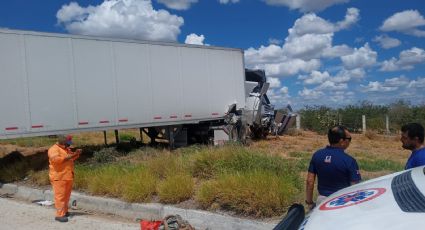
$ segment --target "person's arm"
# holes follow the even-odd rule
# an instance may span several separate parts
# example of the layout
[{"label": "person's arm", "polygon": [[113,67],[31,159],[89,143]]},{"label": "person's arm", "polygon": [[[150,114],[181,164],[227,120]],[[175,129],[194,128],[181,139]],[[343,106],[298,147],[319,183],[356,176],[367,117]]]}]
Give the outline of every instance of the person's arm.
[{"label": "person's arm", "polygon": [[315,181],[316,174],[312,173],[313,172],[308,172],[307,176],[306,185],[306,199],[305,201],[307,205],[308,205],[310,209],[315,205],[315,202],[313,200],[313,193]]},{"label": "person's arm", "polygon": [[72,160],[74,161],[79,158],[80,155],[82,151],[81,149],[78,149],[74,152],[72,152]]},{"label": "person's arm", "polygon": [[353,185],[359,183],[361,180],[361,176],[359,168],[357,163],[355,159],[353,159],[352,165],[350,167],[350,184]]},{"label": "person's arm", "polygon": [[63,162],[71,159],[73,157],[70,155],[64,156],[60,156],[59,152],[58,152],[54,150],[49,149],[48,153],[48,157],[50,161],[54,164],[59,164],[63,163]]}]

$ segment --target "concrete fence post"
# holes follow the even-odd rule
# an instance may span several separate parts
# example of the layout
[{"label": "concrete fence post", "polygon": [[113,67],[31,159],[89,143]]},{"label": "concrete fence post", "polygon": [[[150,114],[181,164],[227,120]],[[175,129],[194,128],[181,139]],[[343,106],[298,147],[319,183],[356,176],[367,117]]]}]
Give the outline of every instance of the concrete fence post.
[{"label": "concrete fence post", "polygon": [[366,116],[364,115],[362,115],[362,132],[365,133],[366,133]]},{"label": "concrete fence post", "polygon": [[301,119],[299,114],[297,114],[296,117],[296,129],[299,130],[300,130],[300,121]]},{"label": "concrete fence post", "polygon": [[386,132],[389,133],[390,132],[389,129],[389,117],[390,116],[386,115]]}]

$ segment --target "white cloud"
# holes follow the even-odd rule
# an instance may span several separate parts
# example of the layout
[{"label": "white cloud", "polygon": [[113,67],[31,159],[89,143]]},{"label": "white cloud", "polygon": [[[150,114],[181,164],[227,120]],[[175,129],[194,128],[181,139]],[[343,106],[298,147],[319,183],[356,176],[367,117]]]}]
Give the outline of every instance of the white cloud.
[{"label": "white cloud", "polygon": [[296,20],[293,27],[288,30],[289,32],[289,37],[298,37],[302,36],[306,34],[329,34],[333,32],[335,28],[333,24],[332,23],[325,20],[313,13],[309,13]]},{"label": "white cloud", "polygon": [[158,2],[163,4],[167,7],[171,9],[178,10],[186,10],[190,8],[191,4],[197,3],[199,1],[197,0],[157,0]]},{"label": "white cloud", "polygon": [[302,12],[317,12],[325,9],[333,5],[342,3],[346,3],[350,1],[351,0],[264,0],[267,4],[271,5],[284,6],[288,7],[291,9],[296,9]]},{"label": "white cloud", "polygon": [[365,70],[362,68],[354,68],[356,69],[346,70],[348,69],[343,69],[337,73],[338,74],[334,77],[332,79],[333,82],[340,83],[347,82],[354,79],[363,79],[366,74]]},{"label": "white cloud", "polygon": [[303,80],[304,84],[309,85],[315,84],[319,84],[324,82],[330,78],[330,76],[328,72],[326,71],[322,73],[319,71],[313,70],[310,75],[306,76],[299,76],[298,79]]},{"label": "white cloud", "polygon": [[349,8],[343,21],[334,24],[319,17],[313,13],[307,14],[296,20],[293,27],[288,30],[289,36],[285,39],[285,43],[283,46],[283,50],[287,56],[291,57],[300,58],[306,60],[313,58],[317,58],[323,55],[330,57],[332,57],[336,54],[333,52],[343,52],[343,54],[347,54],[348,50],[346,46],[342,46],[335,48],[332,47],[332,42],[334,33],[342,29],[346,29],[357,21],[359,17],[359,10],[355,8]]},{"label": "white cloud", "polygon": [[425,51],[422,49],[415,47],[411,48],[411,49],[400,52],[399,59],[394,58],[394,57],[390,59],[383,62],[381,67],[380,70],[383,71],[391,71],[404,70],[408,70],[413,69],[415,65],[425,63]]},{"label": "white cloud", "polygon": [[403,76],[397,77],[386,79],[385,80],[383,84],[384,86],[389,87],[400,87],[407,86],[409,83],[409,79],[402,75]]},{"label": "white cloud", "polygon": [[398,89],[398,87],[385,86],[381,83],[377,81],[372,81],[374,82],[369,82],[369,84],[367,86],[363,85],[360,86],[362,87],[364,92],[385,92],[394,91]]},{"label": "white cloud", "polygon": [[321,56],[327,58],[332,58],[344,56],[351,54],[355,51],[354,50],[346,45],[336,45],[338,46],[328,47],[325,49],[323,51]]},{"label": "white cloud", "polygon": [[240,0],[219,0],[220,4],[236,3],[240,2],[238,1]]},{"label": "white cloud", "polygon": [[362,85],[360,86],[362,87],[364,92],[390,92],[398,90],[411,84],[412,84],[409,80],[409,79],[402,75],[403,76],[386,79],[382,82],[375,81],[371,82],[366,86]]},{"label": "white cloud", "polygon": [[288,87],[285,87],[285,86],[280,89],[272,88],[268,90],[267,95],[271,103],[275,105],[276,106],[291,103],[290,98],[291,98],[290,94],[289,96]]},{"label": "white cloud", "polygon": [[165,10],[157,10],[153,9],[151,1],[127,0],[108,0],[96,6],[89,6],[85,8],[78,5],[78,3],[72,2],[67,5],[63,5],[56,15],[59,24],[64,26],[67,31],[73,34],[90,35],[111,37],[163,41],[176,41],[177,37],[180,33],[180,28],[184,22],[183,18],[172,14]]},{"label": "white cloud", "polygon": [[270,84],[270,88],[279,88],[281,86],[281,82],[280,82],[279,78],[269,77],[267,77],[267,82],[271,83]]},{"label": "white cloud", "polygon": [[269,41],[269,45],[270,44],[278,45],[283,43],[283,40],[282,40],[275,38],[269,38],[268,43]]},{"label": "white cloud", "polygon": [[364,37],[356,37],[354,40],[355,43],[364,43],[365,39]]},{"label": "white cloud", "polygon": [[382,48],[387,49],[393,48],[398,46],[401,45],[401,41],[395,38],[392,38],[386,35],[379,35],[381,36],[377,36],[372,40],[379,43]]},{"label": "white cloud", "polygon": [[347,89],[347,84],[345,83],[336,83],[328,80],[324,82],[315,89],[320,90],[343,90]]},{"label": "white cloud", "polygon": [[188,44],[200,45],[204,45],[204,39],[205,39],[204,35],[198,35],[193,33],[189,35],[188,34],[185,40],[185,43]]},{"label": "white cloud", "polygon": [[425,89],[425,77],[422,78],[418,77],[417,80],[413,80],[408,84],[408,88],[418,88],[422,90],[423,90],[424,87]]},{"label": "white cloud", "polygon": [[350,27],[350,26],[354,24],[360,19],[359,14],[359,10],[356,8],[348,8],[344,20],[337,23],[336,26],[336,30],[346,29]]},{"label": "white cloud", "polygon": [[402,67],[397,65],[397,59],[393,57],[389,60],[384,61],[381,65],[380,71],[385,71],[387,72],[392,71],[396,71],[404,68]]},{"label": "white cloud", "polygon": [[291,39],[287,39],[283,47],[283,51],[287,56],[295,58],[300,58],[306,60],[313,58],[318,58],[324,50],[331,47],[332,39],[333,34],[305,34],[305,35]]},{"label": "white cloud", "polygon": [[286,95],[290,92],[289,91],[288,87],[285,86],[283,87],[279,90],[280,92],[281,93],[285,95]]},{"label": "white cloud", "polygon": [[306,14],[295,21],[293,27],[289,29],[289,35],[285,39],[285,43],[281,46],[274,44],[266,46],[261,46],[257,49],[251,47],[245,51],[245,59],[247,67],[252,68],[261,68],[265,69],[268,75],[280,77],[294,75],[301,73],[308,73],[319,68],[321,64],[320,57],[331,58],[350,55],[355,51],[346,45],[332,46],[333,35],[336,31],[347,28],[359,19],[358,9],[350,8],[347,12],[345,19],[338,23],[332,23],[325,20],[312,13]]},{"label": "white cloud", "polygon": [[294,75],[300,72],[308,73],[314,70],[317,70],[320,66],[321,65],[320,60],[316,59],[311,59],[313,60],[306,61],[299,59],[292,59],[280,63],[274,64],[267,64],[263,65],[264,69],[266,70],[266,74],[272,76],[287,76]]},{"label": "white cloud", "polygon": [[367,42],[363,47],[359,48],[360,49],[355,48],[353,54],[342,56],[341,59],[343,63],[345,68],[349,70],[357,68],[360,68],[372,66],[376,63],[377,56],[377,52],[371,50]]},{"label": "white cloud", "polygon": [[422,49],[415,47],[414,47],[409,50],[405,50],[400,53],[400,55],[399,64],[403,66],[408,66],[417,64],[425,62],[425,51]]},{"label": "white cloud", "polygon": [[298,92],[299,96],[303,97],[304,99],[313,100],[318,99],[325,94],[322,91],[318,90],[304,88],[303,90]]},{"label": "white cloud", "polygon": [[248,49],[244,52],[245,56],[245,60],[247,65],[250,66],[258,64],[269,63],[276,63],[281,61],[286,58],[284,57],[282,48],[279,46],[273,44],[266,47],[262,46],[258,49],[250,48]]},{"label": "white cloud", "polygon": [[336,105],[339,105],[348,104],[353,101],[353,96],[354,96],[353,92],[347,91],[349,92],[343,91],[335,91],[330,93],[327,98],[331,101],[338,104]]},{"label": "white cloud", "polygon": [[386,31],[395,31],[420,37],[425,37],[425,31],[417,28],[425,25],[425,20],[423,16],[416,10],[406,10],[401,12],[396,13],[390,17],[385,20],[379,30]]}]

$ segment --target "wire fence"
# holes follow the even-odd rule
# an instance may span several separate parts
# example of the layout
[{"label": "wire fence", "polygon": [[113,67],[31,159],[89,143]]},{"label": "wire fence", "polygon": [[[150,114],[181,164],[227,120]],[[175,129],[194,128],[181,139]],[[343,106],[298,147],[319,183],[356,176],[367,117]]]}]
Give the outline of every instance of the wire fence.
[{"label": "wire fence", "polygon": [[405,119],[393,119],[389,115],[373,116],[359,115],[361,116],[346,116],[344,117],[340,115],[334,116],[326,116],[326,114],[321,116],[312,117],[308,117],[302,114],[298,114],[296,122],[296,129],[299,129],[315,131],[321,133],[326,133],[329,128],[338,125],[342,125],[348,128],[349,131],[355,133],[364,133],[367,131],[372,131],[381,134],[399,134],[402,126],[403,125],[410,122],[416,122],[420,123],[424,125],[425,116],[420,119],[413,119],[409,120]]}]

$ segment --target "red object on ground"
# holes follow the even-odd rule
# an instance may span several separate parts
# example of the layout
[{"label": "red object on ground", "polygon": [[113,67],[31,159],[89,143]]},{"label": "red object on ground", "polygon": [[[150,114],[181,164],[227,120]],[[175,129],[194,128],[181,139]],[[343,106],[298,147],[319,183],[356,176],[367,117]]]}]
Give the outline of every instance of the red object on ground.
[{"label": "red object on ground", "polygon": [[142,220],[140,221],[141,229],[142,230],[158,230],[160,225],[161,225],[162,221],[152,221]]}]

